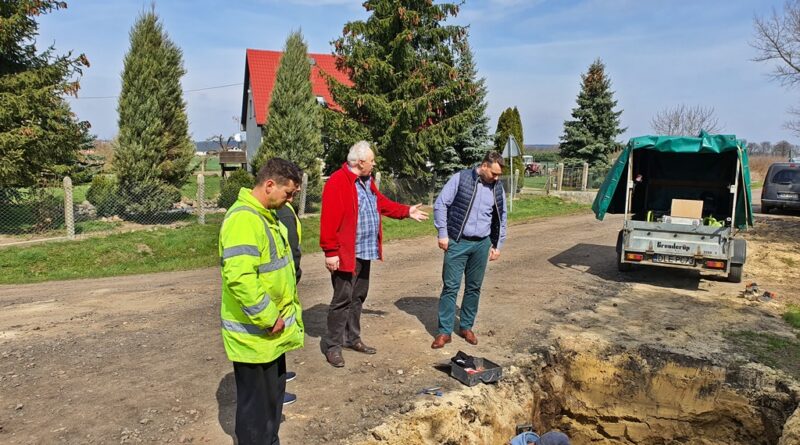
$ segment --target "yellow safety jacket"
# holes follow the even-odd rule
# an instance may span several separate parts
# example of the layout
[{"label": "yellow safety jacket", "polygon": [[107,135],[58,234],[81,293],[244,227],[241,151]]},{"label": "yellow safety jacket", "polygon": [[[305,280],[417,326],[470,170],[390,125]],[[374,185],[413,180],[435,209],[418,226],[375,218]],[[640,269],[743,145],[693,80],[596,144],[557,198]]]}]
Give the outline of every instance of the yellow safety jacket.
[{"label": "yellow safety jacket", "polygon": [[[236,201],[227,212],[220,231],[219,246],[222,280],[221,329],[223,341],[228,358],[232,361],[248,363],[269,363],[287,352],[304,346],[304,326],[302,320],[302,310],[297,293],[294,266],[285,226],[279,223],[275,211],[264,208],[252,195],[250,189],[242,188]],[[274,336],[268,332],[279,318],[284,318],[285,328]]]}]

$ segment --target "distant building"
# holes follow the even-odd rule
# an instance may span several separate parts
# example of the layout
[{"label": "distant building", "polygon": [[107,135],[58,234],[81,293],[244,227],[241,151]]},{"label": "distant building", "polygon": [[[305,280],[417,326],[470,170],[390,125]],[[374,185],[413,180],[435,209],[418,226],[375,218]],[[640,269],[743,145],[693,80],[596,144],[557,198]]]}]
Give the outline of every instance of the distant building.
[{"label": "distant building", "polygon": [[[269,112],[269,107],[282,52],[265,50],[247,49],[244,79],[241,121],[242,130],[246,131],[246,147],[248,163],[255,155],[261,144],[262,126],[266,123]],[[320,69],[340,82],[349,86],[353,84],[348,75],[336,69],[336,57],[330,54],[318,54],[308,53],[309,60],[312,65],[310,80],[312,84],[312,91],[321,105],[336,110],[340,110],[339,106],[334,102],[326,81],[320,73]]]},{"label": "distant building", "polygon": [[[210,151],[218,152],[222,150],[223,148],[218,141],[212,141],[195,141],[195,152],[199,155],[203,155]],[[224,149],[227,150],[234,150],[238,149],[238,144],[233,141],[228,142],[230,143],[226,143]]]}]

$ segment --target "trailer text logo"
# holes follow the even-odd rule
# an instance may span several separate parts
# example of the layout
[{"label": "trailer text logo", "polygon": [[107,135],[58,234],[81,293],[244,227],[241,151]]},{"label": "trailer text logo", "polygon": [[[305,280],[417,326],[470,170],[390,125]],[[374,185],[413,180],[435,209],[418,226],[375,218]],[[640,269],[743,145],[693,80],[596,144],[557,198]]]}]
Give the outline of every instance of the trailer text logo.
[{"label": "trailer text logo", "polygon": [[677,250],[683,250],[688,252],[691,248],[687,245],[682,245],[675,243],[669,244],[660,242],[657,242],[657,247],[660,248],[670,249]]}]

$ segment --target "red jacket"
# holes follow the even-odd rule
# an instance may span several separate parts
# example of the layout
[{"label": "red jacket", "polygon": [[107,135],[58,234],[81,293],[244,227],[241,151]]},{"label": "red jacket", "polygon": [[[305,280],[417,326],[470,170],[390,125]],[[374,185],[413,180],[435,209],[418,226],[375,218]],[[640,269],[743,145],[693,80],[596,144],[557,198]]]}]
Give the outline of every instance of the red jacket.
[{"label": "red jacket", "polygon": [[[320,246],[324,252],[326,257],[339,256],[339,271],[354,273],[356,261],[355,250],[358,213],[358,194],[355,182],[358,178],[345,163],[342,168],[332,174],[324,186],[322,197],[322,204],[320,224]],[[373,179],[371,183],[371,190],[377,197],[379,220],[381,215],[397,219],[402,219],[409,216],[410,207],[393,201],[387,198],[379,192]],[[382,224],[379,224],[378,243],[378,250],[379,256],[382,260]]]}]

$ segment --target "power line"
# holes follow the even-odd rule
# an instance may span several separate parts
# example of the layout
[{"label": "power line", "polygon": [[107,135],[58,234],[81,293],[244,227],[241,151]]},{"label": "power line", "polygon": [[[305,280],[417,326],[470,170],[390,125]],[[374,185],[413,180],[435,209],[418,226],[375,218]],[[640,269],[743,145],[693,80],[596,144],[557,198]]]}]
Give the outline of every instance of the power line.
[{"label": "power line", "polygon": [[[190,93],[208,90],[218,89],[231,87],[236,86],[242,86],[244,83],[235,83],[231,84],[219,85],[213,86],[200,88],[187,90],[183,90],[183,93]],[[108,99],[115,99],[119,97],[115,95],[116,96],[93,96],[73,97],[73,99],[81,100]]]}]

